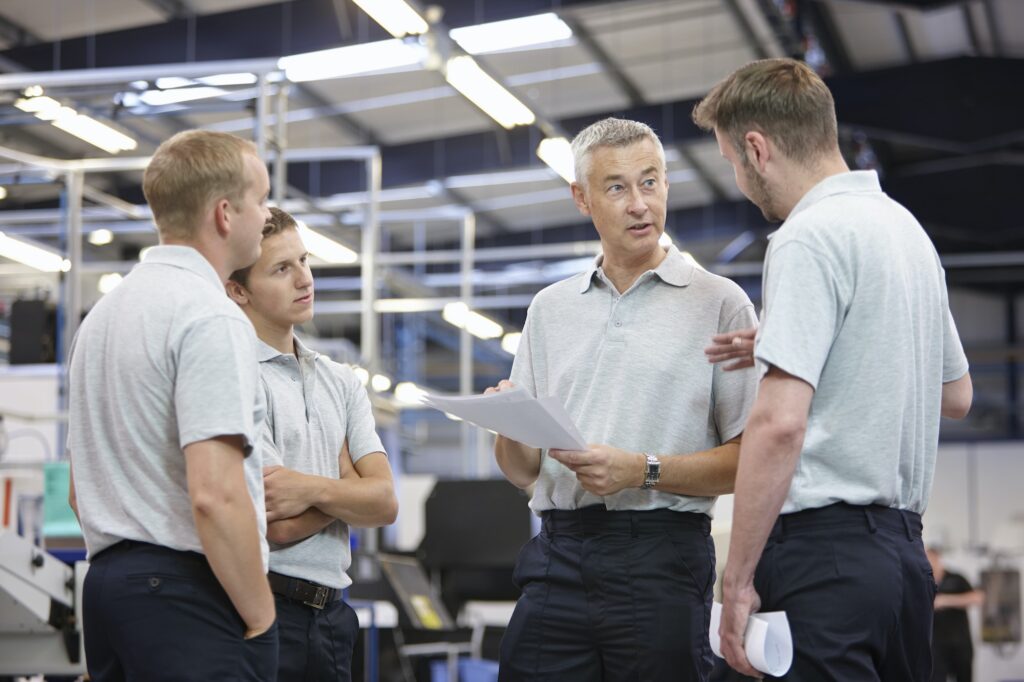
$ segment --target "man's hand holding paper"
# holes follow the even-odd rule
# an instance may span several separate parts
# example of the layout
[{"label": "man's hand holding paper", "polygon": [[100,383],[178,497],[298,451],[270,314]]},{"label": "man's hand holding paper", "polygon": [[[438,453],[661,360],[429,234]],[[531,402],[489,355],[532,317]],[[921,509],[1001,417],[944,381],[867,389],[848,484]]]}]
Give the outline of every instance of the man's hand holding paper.
[{"label": "man's hand holding paper", "polygon": [[624,450],[607,445],[591,445],[585,450],[567,450],[553,449],[549,451],[549,455],[573,471],[581,485],[586,491],[603,496],[613,494],[627,488],[637,488],[644,482],[645,459],[643,454]]}]

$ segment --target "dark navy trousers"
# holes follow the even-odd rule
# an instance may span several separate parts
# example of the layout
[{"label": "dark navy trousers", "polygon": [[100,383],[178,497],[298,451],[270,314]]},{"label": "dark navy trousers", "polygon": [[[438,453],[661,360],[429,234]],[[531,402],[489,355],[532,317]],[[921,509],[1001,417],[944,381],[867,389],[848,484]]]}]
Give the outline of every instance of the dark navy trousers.
[{"label": "dark navy trousers", "polygon": [[929,682],[931,670],[931,632],[936,584],[922,544],[920,515],[877,505],[859,506],[840,504],[779,516],[755,573],[755,587],[762,601],[761,611],[786,610],[794,643],[794,663],[784,679],[796,682]]},{"label": "dark navy trousers", "polygon": [[266,634],[245,641],[245,626],[202,554],[177,551],[145,543],[124,540],[93,557],[83,587],[83,626],[88,670],[93,682],[178,682],[192,680],[263,682],[275,680],[278,666],[278,639],[276,623]]},{"label": "dark navy trousers", "polygon": [[522,548],[513,578],[522,592],[501,645],[500,682],[665,682],[706,681],[713,663],[708,638],[715,558],[707,515],[668,511],[607,511],[602,505],[578,510],[544,512],[542,532]]},{"label": "dark navy trousers", "polygon": [[353,609],[341,599],[327,603],[323,609],[318,609],[275,593],[280,643],[280,658],[277,682],[350,682],[352,678],[352,665],[353,653],[359,630],[358,619]]}]

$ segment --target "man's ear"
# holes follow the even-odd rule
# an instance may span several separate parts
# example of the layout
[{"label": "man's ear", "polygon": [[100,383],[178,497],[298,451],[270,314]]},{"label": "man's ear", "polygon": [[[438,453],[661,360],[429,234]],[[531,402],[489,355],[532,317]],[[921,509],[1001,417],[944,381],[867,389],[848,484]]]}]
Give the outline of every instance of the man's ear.
[{"label": "man's ear", "polygon": [[767,138],[760,132],[756,131],[749,131],[744,136],[744,151],[747,156],[748,162],[756,168],[760,174],[764,174],[767,163],[771,160],[772,150]]},{"label": "man's ear", "polygon": [[591,213],[587,201],[585,191],[579,184],[580,183],[573,181],[570,186],[574,202],[580,213],[585,216],[590,217]]},{"label": "man's ear", "polygon": [[214,220],[218,235],[225,237],[230,233],[231,227],[231,206],[228,199],[223,198],[216,201],[214,208]]},{"label": "man's ear", "polygon": [[249,293],[247,289],[236,281],[229,279],[226,284],[226,290],[228,295],[234,302],[240,306],[246,306],[249,302]]}]

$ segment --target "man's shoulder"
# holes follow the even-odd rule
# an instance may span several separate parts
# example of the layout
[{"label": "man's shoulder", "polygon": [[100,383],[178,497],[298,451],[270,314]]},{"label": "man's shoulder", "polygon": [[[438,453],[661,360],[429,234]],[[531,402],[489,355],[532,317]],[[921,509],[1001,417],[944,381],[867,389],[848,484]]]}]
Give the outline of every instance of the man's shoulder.
[{"label": "man's shoulder", "polygon": [[739,305],[753,305],[742,287],[734,281],[726,277],[713,273],[702,268],[695,268],[694,274],[689,286],[700,295]]},{"label": "man's shoulder", "polygon": [[579,296],[581,288],[586,280],[592,274],[589,270],[569,277],[549,285],[540,290],[535,296],[530,308],[537,306],[548,306],[563,305],[567,300],[571,302],[574,296]]}]

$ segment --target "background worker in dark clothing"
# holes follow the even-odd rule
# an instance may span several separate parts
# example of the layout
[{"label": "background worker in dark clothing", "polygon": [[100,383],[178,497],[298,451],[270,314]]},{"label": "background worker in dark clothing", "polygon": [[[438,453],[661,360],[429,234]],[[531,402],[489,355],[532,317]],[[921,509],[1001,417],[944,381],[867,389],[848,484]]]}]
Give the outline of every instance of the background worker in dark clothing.
[{"label": "background worker in dark clothing", "polygon": [[940,551],[929,547],[927,554],[938,588],[934,606],[933,655],[932,682],[947,682],[951,676],[957,682],[971,682],[973,678],[973,644],[968,620],[967,607],[982,605],[985,593],[974,589],[968,580],[961,575],[946,570]]}]

